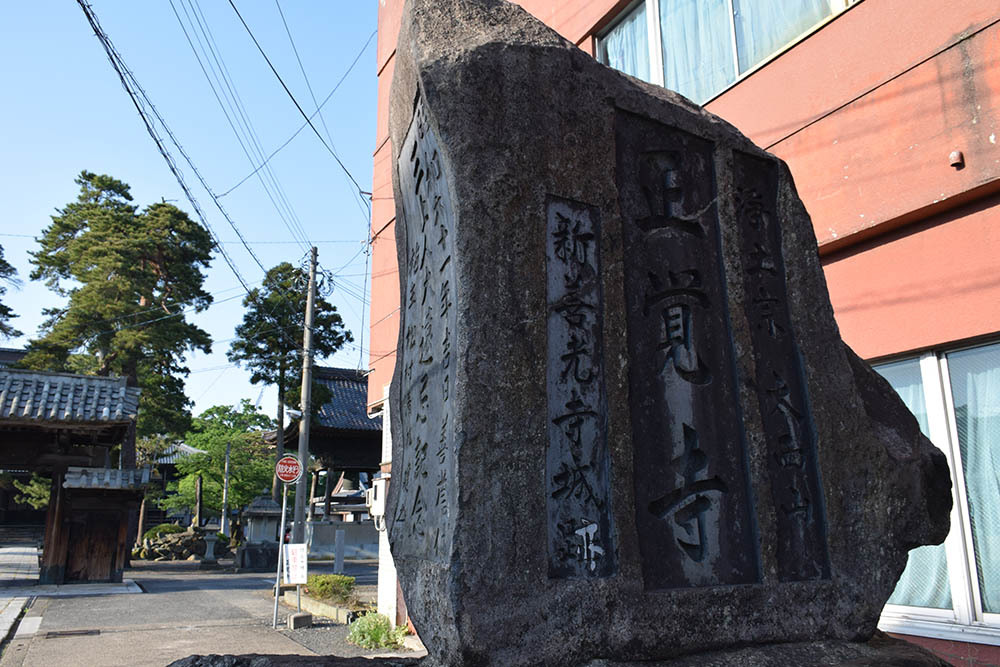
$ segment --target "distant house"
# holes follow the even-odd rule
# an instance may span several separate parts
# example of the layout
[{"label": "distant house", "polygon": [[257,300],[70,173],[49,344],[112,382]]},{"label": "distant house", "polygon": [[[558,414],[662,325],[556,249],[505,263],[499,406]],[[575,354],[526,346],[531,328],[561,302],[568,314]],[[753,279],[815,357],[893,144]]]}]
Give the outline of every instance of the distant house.
[{"label": "distant house", "polygon": [[13,348],[6,348],[0,347],[0,368],[6,368],[10,367],[18,362],[26,356],[28,350]]},{"label": "distant house", "polygon": [[[206,453],[205,451],[185,444],[181,442],[174,442],[169,444],[163,452],[157,456],[150,458],[139,455],[139,466],[150,466],[152,470],[150,484],[158,487],[165,494],[169,483],[178,480],[177,463],[183,457],[194,454]],[[191,514],[173,512],[169,514],[152,503],[146,503],[143,513],[142,524],[138,532],[140,537],[146,530],[164,522],[177,520],[183,525],[190,523]]]},{"label": "distant house", "polygon": [[[336,507],[326,511],[334,496],[345,513],[359,514],[364,511],[363,489],[373,475],[379,471],[383,425],[381,417],[369,417],[367,413],[367,374],[363,371],[339,368],[314,367],[314,379],[329,389],[332,396],[312,417],[310,425],[309,452],[319,463],[313,471],[312,490],[311,496],[315,496],[320,476],[324,473],[329,481],[324,484],[323,512],[325,516],[338,511]],[[294,421],[284,431],[285,452],[297,453],[300,421]],[[273,432],[269,438],[272,443],[275,439]]]}]

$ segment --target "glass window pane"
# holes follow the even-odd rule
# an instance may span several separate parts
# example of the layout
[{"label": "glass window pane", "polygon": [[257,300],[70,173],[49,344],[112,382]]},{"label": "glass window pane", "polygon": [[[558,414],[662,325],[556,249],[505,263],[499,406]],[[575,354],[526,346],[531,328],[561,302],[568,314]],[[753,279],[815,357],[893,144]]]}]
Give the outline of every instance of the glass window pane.
[{"label": "glass window pane", "polygon": [[910,359],[902,361],[879,365],[874,368],[882,377],[886,379],[900,397],[909,410],[913,413],[919,423],[921,432],[927,435],[928,431],[927,413],[921,375],[919,359]]},{"label": "glass window pane", "polygon": [[964,472],[967,497],[980,589],[984,611],[994,613],[1000,612],[1000,345],[993,345],[947,354],[958,437]]},{"label": "glass window pane", "polygon": [[[906,567],[888,603],[892,604],[945,609],[953,608],[944,545],[922,546],[910,551]],[[919,360],[914,359],[877,366],[875,370],[887,380],[916,418],[923,433],[928,435],[928,423]]]},{"label": "glass window pane", "polygon": [[676,91],[697,103],[703,103],[736,79],[728,0],[660,0],[660,18],[665,87]]},{"label": "glass window pane", "polygon": [[641,3],[609,31],[601,41],[601,61],[614,68],[643,80],[650,82],[649,47],[645,3]]},{"label": "glass window pane", "polygon": [[[737,48],[740,72],[744,72],[782,48],[832,13],[831,0],[733,0]],[[835,3],[843,7],[842,0]]]}]

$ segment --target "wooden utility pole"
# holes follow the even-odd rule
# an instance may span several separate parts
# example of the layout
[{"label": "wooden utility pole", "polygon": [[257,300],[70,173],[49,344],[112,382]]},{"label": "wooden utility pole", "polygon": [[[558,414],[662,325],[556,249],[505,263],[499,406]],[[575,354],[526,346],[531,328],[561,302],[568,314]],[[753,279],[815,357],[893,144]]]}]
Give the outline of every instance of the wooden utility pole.
[{"label": "wooden utility pole", "polygon": [[222,497],[222,515],[220,521],[220,531],[227,536],[231,537],[229,529],[228,502],[230,475],[230,455],[231,443],[227,441],[226,447],[224,467],[224,481]]},{"label": "wooden utility pole", "polygon": [[203,482],[202,477],[199,473],[195,480],[195,510],[193,524],[196,527],[200,527],[203,507],[202,498],[202,492]]},{"label": "wooden utility pole", "polygon": [[[311,257],[303,339],[303,357],[301,395],[301,406],[302,413],[299,425],[298,459],[304,470],[308,470],[309,454],[309,434],[311,418],[312,337],[314,303],[316,286],[317,250],[315,246],[311,248]],[[296,487],[293,528],[291,543],[305,543],[305,505],[309,488],[308,475],[301,475]]]}]

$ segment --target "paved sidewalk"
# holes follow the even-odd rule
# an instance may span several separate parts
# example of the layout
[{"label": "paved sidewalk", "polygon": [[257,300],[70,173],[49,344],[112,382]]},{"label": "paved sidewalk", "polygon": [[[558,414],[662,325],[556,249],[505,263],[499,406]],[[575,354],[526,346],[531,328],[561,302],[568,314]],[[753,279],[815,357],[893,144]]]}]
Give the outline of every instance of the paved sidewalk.
[{"label": "paved sidewalk", "polygon": [[132,580],[127,579],[120,583],[75,584],[61,585],[39,585],[38,550],[34,545],[0,545],[0,642],[8,639],[12,628],[23,609],[30,599],[44,597],[68,597],[113,595],[142,593],[142,589]]},{"label": "paved sidewalk", "polygon": [[28,597],[8,597],[0,596],[0,642],[5,641],[9,636],[14,625],[29,599]]},{"label": "paved sidewalk", "polygon": [[9,545],[0,547],[0,595],[6,596],[5,588],[18,588],[35,584],[39,576],[38,559],[38,548],[33,545]]},{"label": "paved sidewalk", "polygon": [[33,545],[0,546],[0,642],[7,639],[13,627],[32,594],[23,590],[37,583],[38,571],[37,547]]}]

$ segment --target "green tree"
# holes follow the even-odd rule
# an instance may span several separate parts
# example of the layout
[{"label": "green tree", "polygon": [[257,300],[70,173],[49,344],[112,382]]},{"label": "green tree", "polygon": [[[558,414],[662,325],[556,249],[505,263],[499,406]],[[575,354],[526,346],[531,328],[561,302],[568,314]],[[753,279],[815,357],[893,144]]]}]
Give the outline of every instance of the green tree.
[{"label": "green tree", "polygon": [[52,480],[48,477],[43,476],[33,472],[30,479],[26,482],[21,482],[17,480],[13,480],[13,486],[20,492],[14,497],[15,502],[29,505],[35,509],[43,509],[47,508],[50,498]]},{"label": "green tree", "polygon": [[[13,328],[8,322],[11,318],[15,316],[11,308],[0,302],[0,336],[7,338],[13,338],[19,336],[21,332]],[[16,276],[16,269],[5,260],[2,246],[0,246],[0,280],[10,285],[17,287],[20,283]],[[6,293],[7,287],[0,283],[0,298]]]},{"label": "green tree", "polygon": [[[226,357],[251,371],[251,382],[276,385],[278,390],[278,425],[282,425],[285,405],[298,406],[301,390],[302,343],[305,317],[307,272],[286,262],[278,265],[268,271],[261,287],[253,289],[242,302],[246,309],[243,321],[236,329],[236,338],[231,345]],[[346,330],[335,306],[317,295],[314,306],[313,339],[314,358],[329,356],[353,339],[351,333]],[[330,398],[329,392],[324,385],[315,382],[312,387],[312,404],[315,411]],[[279,455],[284,448],[279,443]]]},{"label": "green tree", "polygon": [[203,290],[203,269],[209,265],[213,245],[209,233],[179,208],[167,203],[155,203],[140,211],[132,202],[129,186],[113,177],[83,171],[75,182],[81,187],[78,199],[58,211],[40,238],[40,251],[31,254],[33,280],[43,279],[54,292],[68,299],[64,306],[46,310],[40,338],[29,343],[29,353],[21,365],[37,369],[124,376],[130,385],[142,387],[137,434],[182,433],[190,426],[189,401],[185,395],[183,378],[189,372],[182,360],[188,350],[210,351],[210,334],[186,320],[185,312],[205,310],[213,298]]},{"label": "green tree", "polygon": [[159,503],[163,509],[193,509],[195,505],[195,480],[200,474],[203,480],[202,499],[204,509],[221,513],[226,443],[230,443],[230,484],[229,508],[239,508],[248,504],[257,496],[269,488],[273,467],[263,439],[263,431],[273,429],[273,422],[244,399],[238,409],[230,406],[214,406],[192,420],[192,427],[185,437],[185,443],[206,453],[184,456],[177,464],[178,472],[184,476],[167,486],[169,494]]}]

